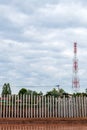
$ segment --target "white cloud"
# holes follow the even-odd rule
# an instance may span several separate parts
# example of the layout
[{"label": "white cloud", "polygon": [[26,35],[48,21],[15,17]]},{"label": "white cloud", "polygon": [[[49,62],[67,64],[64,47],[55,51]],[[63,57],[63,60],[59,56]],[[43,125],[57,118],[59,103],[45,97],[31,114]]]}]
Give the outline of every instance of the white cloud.
[{"label": "white cloud", "polygon": [[[0,5],[0,16],[6,20],[10,20],[8,21],[12,23],[10,24],[13,24],[17,26],[21,26],[25,24],[26,22],[28,17],[27,16],[27,15],[21,12],[20,12],[15,8],[8,5]],[[4,22],[4,21],[3,20],[3,22]]]}]

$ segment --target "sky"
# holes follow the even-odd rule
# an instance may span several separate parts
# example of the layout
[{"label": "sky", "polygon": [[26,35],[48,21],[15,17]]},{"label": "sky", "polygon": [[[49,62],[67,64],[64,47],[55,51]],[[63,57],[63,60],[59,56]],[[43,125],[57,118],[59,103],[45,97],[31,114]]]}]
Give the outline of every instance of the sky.
[{"label": "sky", "polygon": [[47,0],[0,0],[0,87],[0,92],[2,91],[2,87],[4,83],[10,83],[12,91],[12,93],[17,93],[23,86],[27,89],[38,91],[46,92],[51,90],[57,86],[58,84],[62,88],[67,92],[72,92],[73,63],[73,56],[74,58],[73,49],[73,43],[77,41],[78,48],[78,52],[77,54],[79,70],[78,69],[78,74],[80,81],[80,91],[84,91],[87,87],[87,30],[87,1],[85,0]]}]

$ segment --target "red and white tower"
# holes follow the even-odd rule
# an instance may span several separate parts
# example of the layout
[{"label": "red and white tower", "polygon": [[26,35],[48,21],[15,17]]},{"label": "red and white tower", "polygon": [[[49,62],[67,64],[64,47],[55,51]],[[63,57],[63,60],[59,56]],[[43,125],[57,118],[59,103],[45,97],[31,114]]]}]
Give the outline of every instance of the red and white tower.
[{"label": "red and white tower", "polygon": [[74,54],[73,67],[73,74],[72,85],[73,89],[77,92],[78,91],[80,86],[79,82],[78,71],[78,65],[77,52],[77,43],[75,41],[74,46]]}]

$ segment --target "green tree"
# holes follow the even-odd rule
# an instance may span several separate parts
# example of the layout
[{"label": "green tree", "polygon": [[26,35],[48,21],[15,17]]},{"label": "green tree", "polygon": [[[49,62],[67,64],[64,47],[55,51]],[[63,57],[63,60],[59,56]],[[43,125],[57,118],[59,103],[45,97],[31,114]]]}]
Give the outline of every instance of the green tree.
[{"label": "green tree", "polygon": [[54,88],[53,89],[53,90],[46,93],[46,96],[53,96],[58,97],[59,95],[58,91]]},{"label": "green tree", "polygon": [[9,83],[5,83],[2,88],[2,96],[5,95],[11,95],[11,88]]},{"label": "green tree", "polygon": [[85,91],[87,95],[87,87],[85,90]]},{"label": "green tree", "polygon": [[49,96],[60,97],[58,96],[63,97],[63,95],[65,92],[62,88],[58,90],[57,91],[54,87],[53,90],[46,93],[46,96]]},{"label": "green tree", "polygon": [[36,96],[42,96],[43,94],[40,90],[39,94],[37,91],[32,91],[32,94]]},{"label": "green tree", "polygon": [[64,97],[62,96],[66,93],[61,87],[58,92],[60,97]]},{"label": "green tree", "polygon": [[43,94],[41,90],[38,94],[40,96],[44,95]]},{"label": "green tree", "polygon": [[27,90],[27,95],[31,95],[32,94],[32,90]]},{"label": "green tree", "polygon": [[32,91],[32,94],[36,96],[39,94],[35,91]]},{"label": "green tree", "polygon": [[23,88],[21,89],[20,89],[18,94],[21,95],[27,94],[27,89]]},{"label": "green tree", "polygon": [[81,96],[79,97],[83,96],[87,96],[87,93],[81,92],[83,93],[78,92],[77,93],[73,93],[73,97],[78,97]]}]

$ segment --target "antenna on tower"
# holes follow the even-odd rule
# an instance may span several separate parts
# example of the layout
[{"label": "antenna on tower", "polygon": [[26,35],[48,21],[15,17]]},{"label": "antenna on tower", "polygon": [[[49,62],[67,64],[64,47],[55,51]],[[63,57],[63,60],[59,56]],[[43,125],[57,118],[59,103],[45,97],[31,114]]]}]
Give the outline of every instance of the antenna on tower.
[{"label": "antenna on tower", "polygon": [[79,83],[78,70],[78,65],[77,52],[77,43],[75,41],[74,46],[74,54],[73,67],[73,73],[72,86],[76,93],[77,92],[79,91],[80,84]]}]

